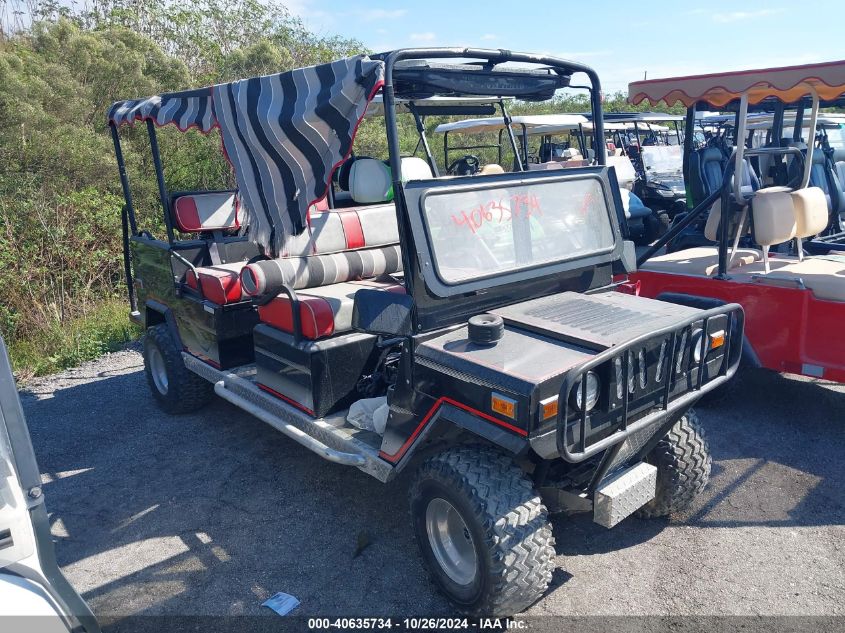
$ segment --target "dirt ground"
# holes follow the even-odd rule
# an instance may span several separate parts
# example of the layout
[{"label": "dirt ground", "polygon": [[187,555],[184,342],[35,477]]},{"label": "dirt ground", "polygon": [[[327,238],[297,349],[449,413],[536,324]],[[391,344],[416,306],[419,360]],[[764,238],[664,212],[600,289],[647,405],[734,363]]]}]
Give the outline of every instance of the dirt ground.
[{"label": "dirt ground", "polygon": [[[219,400],[197,414],[171,418],[155,408],[144,379],[140,354],[128,349],[31,385],[21,394],[42,473],[58,558],[64,572],[99,616],[263,613],[260,602],[280,590],[300,599],[299,615],[448,615],[451,610],[422,570],[409,527],[405,478],[385,485],[353,469],[325,462],[261,422]],[[845,615],[845,414],[845,389],[839,385],[766,373],[746,375],[733,402],[699,412],[710,439],[713,462],[712,483],[687,515],[671,521],[628,519],[610,531],[592,523],[588,515],[554,520],[558,557],[554,586],[527,614],[612,615]],[[369,545],[356,557],[359,542]]]}]

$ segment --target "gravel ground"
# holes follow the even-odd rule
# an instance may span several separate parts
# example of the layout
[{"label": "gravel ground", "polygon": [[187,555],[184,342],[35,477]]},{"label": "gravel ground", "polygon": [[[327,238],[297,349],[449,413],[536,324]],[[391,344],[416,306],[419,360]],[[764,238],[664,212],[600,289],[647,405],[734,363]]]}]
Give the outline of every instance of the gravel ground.
[{"label": "gravel ground", "polygon": [[[197,414],[170,418],[155,407],[146,387],[139,353],[133,348],[29,385],[21,395],[40,465],[60,566],[99,616],[261,613],[260,602],[280,590],[299,597],[301,615],[448,614],[450,609],[422,571],[409,527],[405,479],[384,485],[356,470],[326,462],[259,421],[219,400]],[[845,390],[839,385],[760,372],[743,378],[743,399],[699,412],[709,435],[714,462],[711,484],[688,514],[672,521],[628,519],[611,531],[594,524],[585,516],[554,519],[558,557],[554,588],[527,613],[591,615],[845,615],[845,467]],[[370,544],[356,557],[359,540]]]}]

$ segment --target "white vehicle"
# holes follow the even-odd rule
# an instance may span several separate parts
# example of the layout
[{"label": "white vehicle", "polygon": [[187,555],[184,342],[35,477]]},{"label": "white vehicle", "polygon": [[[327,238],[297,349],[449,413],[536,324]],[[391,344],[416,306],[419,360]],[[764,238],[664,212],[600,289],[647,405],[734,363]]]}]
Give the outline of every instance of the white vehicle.
[{"label": "white vehicle", "polygon": [[100,629],[89,607],[63,576],[56,562],[39,472],[4,343],[0,337],[0,631],[36,633],[52,632],[99,633]]}]

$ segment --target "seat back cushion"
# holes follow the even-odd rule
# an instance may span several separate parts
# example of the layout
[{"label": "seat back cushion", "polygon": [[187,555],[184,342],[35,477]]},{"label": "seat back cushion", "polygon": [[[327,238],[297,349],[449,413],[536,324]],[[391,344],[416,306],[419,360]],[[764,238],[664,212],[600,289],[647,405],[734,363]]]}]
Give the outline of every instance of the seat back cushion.
[{"label": "seat back cushion", "polygon": [[391,245],[383,247],[304,257],[292,257],[260,261],[247,265],[241,272],[241,284],[246,294],[256,297],[280,292],[283,284],[296,290],[329,285],[354,280],[365,279],[399,272],[403,269],[399,245]]},{"label": "seat back cushion", "polygon": [[783,187],[771,187],[758,190],[751,202],[754,232],[754,241],[763,246],[769,246],[787,241],[795,237],[797,225],[793,199],[789,190]]},{"label": "seat back cushion", "polygon": [[810,187],[790,193],[794,207],[796,219],[796,237],[803,238],[814,236],[820,233],[828,226],[829,216],[826,197],[823,191],[817,187]]},{"label": "seat back cushion", "polygon": [[239,214],[239,200],[236,192],[230,191],[222,192],[199,192],[173,196],[172,205],[174,222],[179,231],[186,233],[219,230],[240,229]]},{"label": "seat back cushion", "polygon": [[349,191],[354,201],[360,204],[369,204],[390,201],[393,196],[391,171],[383,162],[369,158],[359,158],[352,163],[349,176]]},{"label": "seat back cushion", "polygon": [[401,158],[401,165],[402,181],[406,182],[414,180],[423,180],[433,178],[433,174],[430,166],[424,159],[414,156]]},{"label": "seat back cushion", "polygon": [[494,163],[484,165],[479,172],[480,175],[486,175],[501,174],[506,173],[504,169],[501,165]]},{"label": "seat back cushion", "polygon": [[721,217],[721,200],[717,199],[713,204],[708,215],[704,230],[704,234],[707,239],[713,241],[719,241],[719,237],[718,233]]},{"label": "seat back cushion", "polygon": [[385,204],[309,213],[307,230],[288,241],[283,257],[321,255],[355,249],[384,246],[397,243],[399,240],[395,206],[391,203]]},{"label": "seat back cushion", "polygon": [[837,161],[835,164],[835,170],[838,181],[840,186],[840,190],[845,191],[845,161]]},{"label": "seat back cushion", "polygon": [[710,194],[721,187],[724,168],[724,156],[719,148],[711,147],[706,149],[701,153],[700,160],[700,178],[705,196]]}]

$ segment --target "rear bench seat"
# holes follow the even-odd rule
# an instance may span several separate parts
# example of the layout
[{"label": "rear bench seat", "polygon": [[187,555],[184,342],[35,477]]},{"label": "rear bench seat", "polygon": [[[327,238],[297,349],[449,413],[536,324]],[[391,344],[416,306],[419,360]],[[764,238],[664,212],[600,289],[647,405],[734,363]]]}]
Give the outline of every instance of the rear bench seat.
[{"label": "rear bench seat", "polygon": [[[186,273],[186,285],[201,292],[205,299],[219,305],[241,302],[250,297],[258,300],[259,321],[293,334],[291,300],[287,293],[279,292],[281,283],[293,290],[298,301],[303,337],[314,340],[350,331],[354,296],[364,283],[393,292],[404,292],[404,288],[388,276],[402,271],[401,253],[394,204],[389,202],[391,182],[389,170],[381,161],[363,158],[354,161],[349,173],[349,193],[357,206],[336,210],[328,210],[324,201],[312,208],[306,232],[290,241],[281,257],[248,264],[244,261],[201,267]],[[418,158],[404,158],[402,170],[421,178],[431,174],[428,164]],[[196,227],[194,205],[182,202],[180,228]],[[199,215],[219,221],[222,212],[207,210]],[[237,208],[233,207],[230,229],[239,226]],[[226,202],[221,195],[220,206]]]}]

